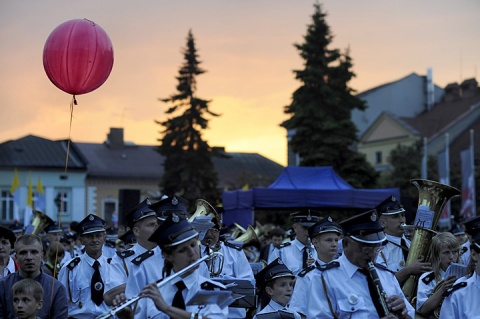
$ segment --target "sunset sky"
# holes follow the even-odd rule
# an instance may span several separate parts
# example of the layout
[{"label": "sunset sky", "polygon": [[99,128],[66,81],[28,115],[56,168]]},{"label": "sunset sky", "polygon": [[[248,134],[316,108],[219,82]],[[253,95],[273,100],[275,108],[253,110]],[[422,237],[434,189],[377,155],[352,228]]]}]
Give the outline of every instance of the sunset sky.
[{"label": "sunset sky", "polygon": [[[103,142],[111,127],[124,127],[126,140],[143,145],[156,145],[161,127],[153,120],[164,120],[167,106],[157,100],[175,93],[177,71],[184,60],[181,51],[185,46],[187,33],[192,30],[205,74],[198,77],[198,97],[211,100],[210,109],[223,116],[211,119],[209,128],[204,137],[211,146],[224,146],[227,151],[258,153],[286,166],[286,131],[278,125],[286,119],[282,109],[290,103],[293,91],[301,84],[294,79],[292,70],[302,68],[302,61],[293,44],[302,42],[313,13],[315,1],[293,0],[137,0],[84,0],[80,1],[48,0],[6,0],[0,2],[0,143],[31,134],[50,139],[64,139],[70,136],[74,142]],[[399,79],[414,72],[424,76],[428,67],[432,67],[434,82],[440,86],[478,76],[480,65],[480,35],[479,30],[480,0],[424,0],[420,1],[348,0],[326,0],[321,2],[328,15],[327,21],[334,36],[332,48],[349,48],[357,76],[350,85],[359,92]],[[80,18],[92,20],[104,29],[113,43],[115,60],[112,72],[102,87],[90,93],[78,96],[70,131],[70,96],[57,88],[47,79],[42,62],[43,47],[48,36],[57,26],[66,21]]]}]

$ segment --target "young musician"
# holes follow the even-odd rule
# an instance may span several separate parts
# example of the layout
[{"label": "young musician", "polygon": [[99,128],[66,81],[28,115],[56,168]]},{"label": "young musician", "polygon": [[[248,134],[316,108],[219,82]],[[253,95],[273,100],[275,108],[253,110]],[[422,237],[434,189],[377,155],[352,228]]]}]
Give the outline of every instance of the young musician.
[{"label": "young musician", "polygon": [[459,259],[460,246],[456,237],[452,234],[447,232],[437,234],[433,239],[431,247],[431,255],[430,260],[433,268],[432,272],[424,273],[419,279],[417,291],[417,297],[416,308],[417,312],[424,316],[433,316],[435,309],[440,307],[443,300],[443,295],[454,283],[457,278],[453,275],[445,278],[445,271],[452,262],[458,263]]}]

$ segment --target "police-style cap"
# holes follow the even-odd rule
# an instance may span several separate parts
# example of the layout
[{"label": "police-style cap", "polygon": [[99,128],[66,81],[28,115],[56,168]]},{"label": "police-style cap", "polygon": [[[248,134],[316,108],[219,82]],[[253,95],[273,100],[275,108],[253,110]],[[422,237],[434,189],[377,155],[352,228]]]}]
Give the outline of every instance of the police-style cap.
[{"label": "police-style cap", "polygon": [[165,220],[155,231],[148,239],[149,241],[154,242],[158,244],[162,250],[165,248],[176,246],[198,236],[198,233],[188,221],[184,218],[180,216],[175,213],[170,214]]},{"label": "police-style cap", "polygon": [[45,232],[48,233],[60,233],[64,231],[59,227],[59,226],[58,222],[55,221],[51,224],[47,225],[44,229]]},{"label": "police-style cap", "polygon": [[463,227],[459,224],[454,224],[452,228],[451,228],[449,232],[456,236],[463,235],[465,235],[465,231]]},{"label": "police-style cap", "polygon": [[480,216],[476,217],[475,217],[468,220],[464,223],[465,228],[465,232],[473,236],[473,232],[474,234],[479,228],[480,230]]},{"label": "police-style cap", "polygon": [[150,208],[155,211],[158,219],[164,220],[173,213],[176,213],[177,216],[186,217],[188,206],[188,201],[178,196],[168,196],[159,201],[150,205]]},{"label": "police-style cap", "polygon": [[151,207],[152,204],[148,198],[147,198],[133,208],[127,213],[125,217],[127,224],[127,226],[131,228],[131,229],[134,227],[135,223],[145,218],[156,215],[156,212]]},{"label": "police-style cap", "polygon": [[286,277],[295,277],[291,270],[290,271],[280,258],[277,258],[256,274],[255,277],[257,286],[261,291],[265,287],[267,282],[273,280],[277,278]]},{"label": "police-style cap", "polygon": [[332,233],[337,233],[342,236],[343,232],[341,226],[336,223],[335,224],[330,216],[320,220],[308,228],[309,237],[312,239],[314,237],[320,234],[334,232]]},{"label": "police-style cap", "polygon": [[0,226],[0,237],[1,237],[8,240],[12,249],[14,248],[14,244],[16,240],[16,237],[14,233],[9,228],[2,226]]},{"label": "police-style cap", "polygon": [[384,215],[393,215],[398,214],[402,212],[405,212],[405,210],[396,197],[392,195],[387,198],[378,205],[375,208],[375,209],[379,215],[379,216]]},{"label": "police-style cap", "polygon": [[23,227],[21,225],[17,224],[13,224],[9,226],[9,229],[14,233],[19,233],[23,232]]},{"label": "police-style cap", "polygon": [[104,224],[105,226],[105,221],[96,215],[90,214],[82,220],[77,226],[78,234],[83,235],[96,232],[103,232],[105,231]]},{"label": "police-style cap", "polygon": [[347,219],[339,223],[342,227],[345,236],[347,236],[360,243],[369,244],[369,245],[382,244],[386,240],[386,236],[383,230],[383,228],[378,218],[376,210],[375,209],[360,214]]},{"label": "police-style cap", "polygon": [[136,243],[136,238],[132,230],[129,230],[122,235],[117,238],[122,241],[124,244],[129,245],[127,244],[132,244]]},{"label": "police-style cap", "polygon": [[295,223],[299,223],[304,226],[309,227],[316,223],[319,219],[320,212],[315,211],[311,210],[306,210],[304,211],[296,212],[291,214],[292,217],[293,215],[293,222]]}]

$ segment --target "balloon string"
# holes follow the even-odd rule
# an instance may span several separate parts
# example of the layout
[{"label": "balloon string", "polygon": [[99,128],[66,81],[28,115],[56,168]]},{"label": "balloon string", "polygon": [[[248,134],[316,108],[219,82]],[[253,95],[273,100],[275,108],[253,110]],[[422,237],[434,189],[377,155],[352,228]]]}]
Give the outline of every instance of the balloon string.
[{"label": "balloon string", "polygon": [[[69,154],[71,141],[71,132],[73,117],[73,106],[78,104],[76,100],[75,95],[73,95],[70,104],[70,115],[69,132],[68,139],[66,156],[64,174],[65,175],[67,175]],[[61,228],[62,223],[63,207],[65,193],[63,190],[61,193],[61,198],[59,210],[59,219],[58,223]],[[53,276],[56,277],[58,258],[58,245],[57,247],[55,261],[53,273]],[[53,295],[54,289],[54,285],[52,283],[52,297]]]}]

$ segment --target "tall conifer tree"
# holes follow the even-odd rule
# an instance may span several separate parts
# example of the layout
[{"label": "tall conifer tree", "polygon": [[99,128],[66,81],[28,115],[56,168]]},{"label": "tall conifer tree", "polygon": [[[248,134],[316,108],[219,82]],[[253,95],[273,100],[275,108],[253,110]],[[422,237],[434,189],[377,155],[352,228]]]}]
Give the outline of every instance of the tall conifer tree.
[{"label": "tall conifer tree", "polygon": [[[217,188],[218,178],[212,160],[212,150],[206,141],[202,140],[202,131],[208,127],[208,120],[204,117],[205,113],[214,116],[219,116],[210,111],[208,105],[210,101],[202,99],[196,96],[197,84],[197,76],[206,72],[200,65],[193,35],[190,29],[187,38],[187,47],[183,50],[184,60],[177,77],[178,83],[176,93],[167,98],[159,100],[172,105],[165,113],[169,115],[178,114],[163,121],[155,121],[163,127],[162,138],[157,140],[161,143],[158,150],[165,157],[164,166],[164,174],[160,186],[164,194],[172,195],[176,194],[188,199],[192,205],[197,198],[202,198],[215,205],[219,199],[219,192]],[[181,110],[185,110],[180,115]]]},{"label": "tall conifer tree", "polygon": [[352,61],[347,49],[343,54],[337,49],[329,49],[333,37],[325,20],[326,15],[322,10],[321,4],[314,4],[315,11],[312,16],[313,22],[308,28],[304,43],[295,45],[304,61],[304,68],[300,70],[294,70],[295,76],[302,84],[293,94],[291,104],[284,108],[285,113],[292,116],[280,125],[294,133],[289,145],[295,153],[300,156],[300,166],[332,166],[336,172],[353,186],[358,187],[370,187],[375,185],[377,174],[362,154],[356,152],[353,147],[357,141],[357,129],[351,119],[351,111],[355,109],[364,110],[366,105],[354,95],[355,91],[347,85],[355,75],[352,70]]}]

